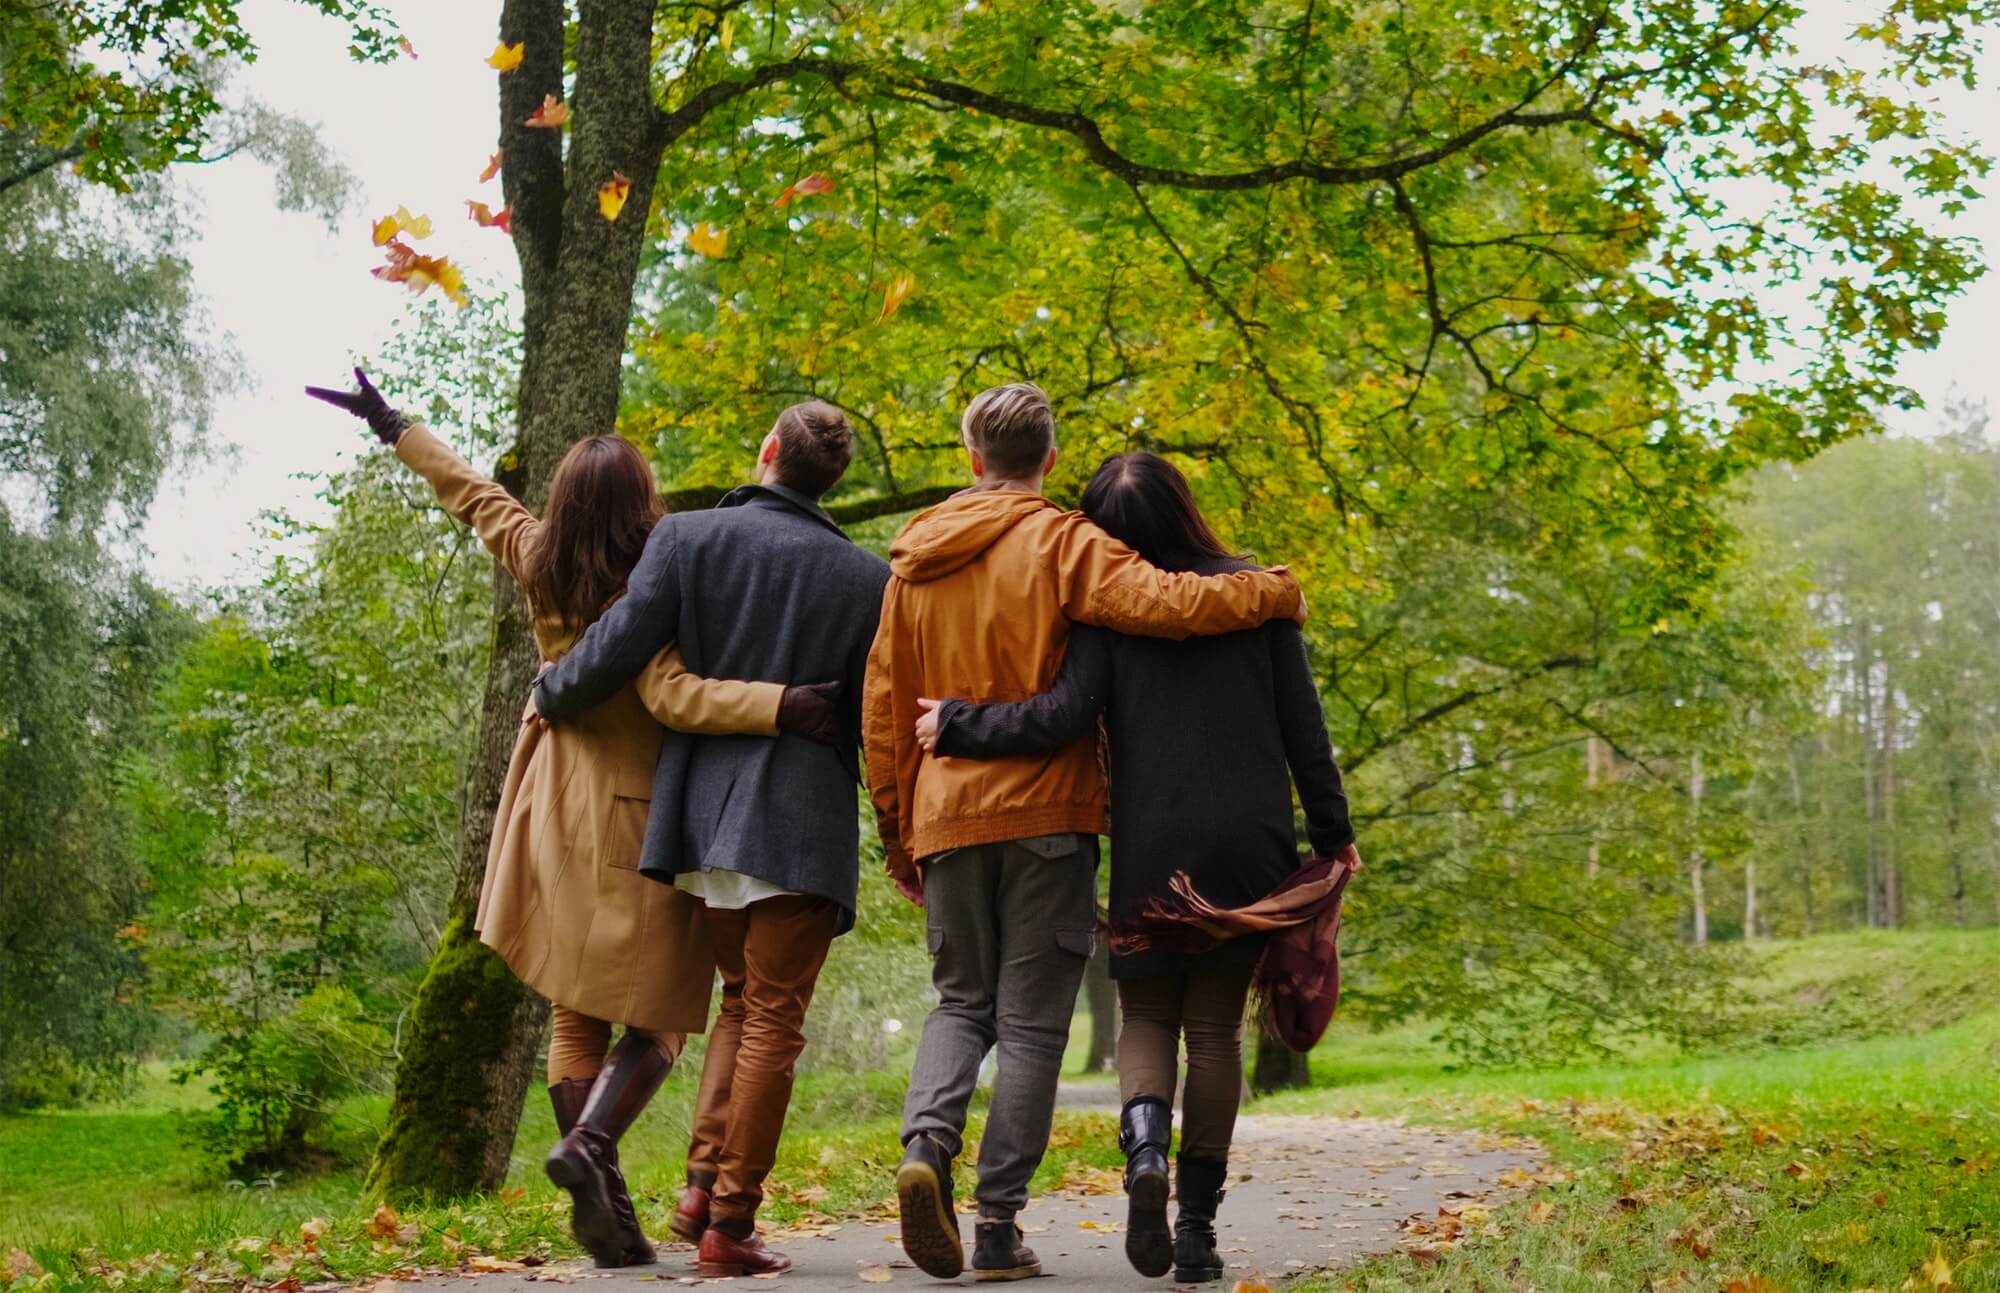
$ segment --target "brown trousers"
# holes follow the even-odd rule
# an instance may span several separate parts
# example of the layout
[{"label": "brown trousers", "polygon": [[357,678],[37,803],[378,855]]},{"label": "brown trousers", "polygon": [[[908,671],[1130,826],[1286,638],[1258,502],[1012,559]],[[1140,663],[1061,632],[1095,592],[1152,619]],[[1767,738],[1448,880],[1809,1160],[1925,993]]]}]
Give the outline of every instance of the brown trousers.
[{"label": "brown trousers", "polygon": [[1244,1010],[1255,962],[1242,957],[1209,955],[1190,958],[1179,972],[1118,981],[1121,1018],[1116,1057],[1123,1101],[1150,1095],[1174,1104],[1180,1039],[1186,1036],[1187,1072],[1182,1101],[1181,1153],[1227,1161],[1243,1087],[1242,1046]]},{"label": "brown trousers", "polygon": [[837,925],[838,906],[823,898],[787,895],[762,899],[738,910],[705,908],[722,984],[722,1002],[711,1031],[697,1101],[688,1165],[688,1182],[711,1190],[711,1223],[726,1234],[747,1237],[763,1197],[763,1183],[774,1163],[793,1086],[795,1062],[804,1045],[803,1022]]},{"label": "brown trousers", "polygon": [[[557,1005],[552,1009],[552,1026],[547,1063],[547,1080],[551,1087],[572,1079],[593,1080],[602,1069],[611,1044],[612,1023]],[[649,1038],[669,1064],[678,1059],[686,1040],[683,1033],[648,1034],[644,1030],[628,1029]]]}]

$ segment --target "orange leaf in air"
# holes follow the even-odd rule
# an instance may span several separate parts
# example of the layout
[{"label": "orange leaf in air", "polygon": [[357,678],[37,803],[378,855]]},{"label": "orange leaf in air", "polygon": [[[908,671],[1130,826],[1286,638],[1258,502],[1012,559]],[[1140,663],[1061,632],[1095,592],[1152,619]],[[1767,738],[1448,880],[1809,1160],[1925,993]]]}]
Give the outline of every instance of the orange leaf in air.
[{"label": "orange leaf in air", "polygon": [[393,241],[386,247],[387,263],[371,271],[372,275],[386,281],[404,283],[412,292],[420,294],[433,285],[438,286],[449,298],[462,307],[467,303],[461,271],[446,258],[423,256],[401,241]]},{"label": "orange leaf in air", "polygon": [[834,188],[834,181],[814,172],[784,189],[775,203],[779,209],[783,209],[796,199],[829,192]]},{"label": "orange leaf in air", "polygon": [[401,53],[413,60],[419,57],[412,44],[406,36],[399,36],[396,42],[396,46]]},{"label": "orange leaf in air", "polygon": [[549,128],[560,128],[569,120],[569,109],[566,103],[559,100],[552,94],[547,94],[539,108],[526,119],[524,123],[528,127]]},{"label": "orange leaf in air", "polygon": [[487,65],[502,73],[508,73],[519,67],[524,57],[524,45],[519,42],[510,45],[504,42],[498,44],[486,61]]},{"label": "orange leaf in air", "polygon": [[630,179],[621,172],[614,171],[613,177],[598,188],[598,202],[601,213],[606,220],[616,222],[629,196],[632,185]]},{"label": "orange leaf in air", "polygon": [[486,166],[479,176],[478,182],[482,184],[491,180],[500,171],[504,155],[504,150],[497,150],[491,156]]},{"label": "orange leaf in air", "polygon": [[892,279],[885,290],[880,320],[887,321],[896,313],[904,299],[908,296],[914,285],[914,275],[905,270]]},{"label": "orange leaf in air", "polygon": [[372,235],[375,245],[383,246],[403,234],[419,240],[429,237],[432,231],[431,217],[413,215],[406,206],[400,206],[393,215],[382,217],[375,222]]},{"label": "orange leaf in air", "polygon": [[715,229],[704,222],[695,226],[687,235],[688,247],[706,257],[719,258],[726,254],[729,234],[727,228]]},{"label": "orange leaf in air", "polygon": [[505,232],[511,232],[511,209],[503,208],[497,213],[492,211],[486,203],[468,200],[466,203],[471,219],[482,228],[496,227]]}]

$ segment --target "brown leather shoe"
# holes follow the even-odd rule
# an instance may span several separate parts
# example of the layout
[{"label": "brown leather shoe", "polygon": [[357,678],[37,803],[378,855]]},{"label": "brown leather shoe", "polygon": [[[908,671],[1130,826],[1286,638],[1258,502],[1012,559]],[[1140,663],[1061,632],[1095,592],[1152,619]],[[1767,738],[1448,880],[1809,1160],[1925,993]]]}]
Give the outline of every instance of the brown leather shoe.
[{"label": "brown leather shoe", "polygon": [[649,1038],[627,1031],[613,1048],[574,1127],[550,1153],[544,1167],[551,1181],[572,1194],[572,1233],[600,1268],[653,1263],[657,1256],[637,1220],[617,1159],[617,1144],[664,1080],[672,1065]]},{"label": "brown leather shoe", "polygon": [[709,1228],[711,1193],[710,1189],[691,1183],[683,1187],[669,1221],[670,1229],[688,1243],[698,1243]]},{"label": "brown leather shoe", "polygon": [[712,1226],[701,1237],[698,1253],[698,1273],[703,1278],[726,1278],[744,1276],[767,1276],[783,1274],[791,1269],[791,1259],[779,1251],[769,1248],[753,1233],[745,1238],[735,1238]]}]

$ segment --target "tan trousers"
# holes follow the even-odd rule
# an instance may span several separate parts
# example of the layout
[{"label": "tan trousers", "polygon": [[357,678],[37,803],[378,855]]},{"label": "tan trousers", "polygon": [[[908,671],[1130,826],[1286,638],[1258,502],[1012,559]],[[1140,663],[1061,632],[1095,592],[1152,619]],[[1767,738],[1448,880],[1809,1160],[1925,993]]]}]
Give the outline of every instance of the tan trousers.
[{"label": "tan trousers", "polygon": [[1181,1037],[1187,1040],[1187,1072],[1182,1102],[1181,1153],[1227,1161],[1243,1085],[1242,1046],[1244,1010],[1254,963],[1244,957],[1211,955],[1190,958],[1178,973],[1117,981],[1122,1020],[1115,1055],[1124,1102],[1147,1095],[1174,1104]]},{"label": "tan trousers", "polygon": [[804,1045],[803,1022],[837,925],[838,907],[828,899],[787,895],[759,900],[740,910],[705,908],[722,984],[722,1001],[711,1031],[697,1101],[688,1165],[688,1182],[711,1190],[711,1223],[730,1236],[748,1237],[763,1196],[763,1183],[774,1163],[793,1086],[795,1062]]},{"label": "tan trousers", "polygon": [[[547,1061],[547,1079],[550,1087],[572,1079],[593,1080],[602,1069],[611,1044],[613,1024],[558,1005],[552,1009],[552,1028]],[[685,1033],[648,1034],[640,1030],[631,1030],[650,1038],[670,1064],[678,1058],[685,1044]]]}]

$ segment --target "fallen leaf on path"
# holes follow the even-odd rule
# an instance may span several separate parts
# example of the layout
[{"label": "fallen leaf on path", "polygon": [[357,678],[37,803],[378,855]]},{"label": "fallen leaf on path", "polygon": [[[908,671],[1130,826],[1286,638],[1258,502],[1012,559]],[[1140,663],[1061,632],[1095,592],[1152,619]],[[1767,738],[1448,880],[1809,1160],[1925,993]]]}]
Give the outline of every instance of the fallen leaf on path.
[{"label": "fallen leaf on path", "polygon": [[518,42],[511,45],[504,42],[498,44],[486,60],[488,66],[501,73],[507,73],[516,70],[524,59],[524,43]]},{"label": "fallen leaf on path", "polygon": [[884,1284],[892,1282],[893,1276],[888,1266],[878,1266],[862,1267],[858,1273],[860,1279],[864,1282],[871,1283]]},{"label": "fallen leaf on path", "polygon": [[560,128],[568,121],[570,113],[567,104],[558,99],[552,94],[546,94],[542,103],[524,122],[525,126],[537,128]]},{"label": "fallen leaf on path", "polygon": [[786,187],[781,193],[775,204],[780,210],[787,207],[792,201],[809,196],[826,193],[833,190],[835,184],[830,178],[814,173]]},{"label": "fallen leaf on path", "polygon": [[400,1218],[394,1209],[386,1203],[377,1206],[364,1231],[369,1237],[377,1239],[387,1239],[395,1237],[401,1224]]},{"label": "fallen leaf on path", "polygon": [[598,187],[598,203],[601,213],[606,220],[616,222],[629,196],[633,182],[621,172],[614,171],[613,177]]},{"label": "fallen leaf on path", "polygon": [[526,1263],[504,1259],[484,1254],[472,1256],[467,1264],[469,1269],[483,1273],[499,1273],[516,1271],[526,1269]]},{"label": "fallen leaf on path", "polygon": [[1231,1293],[1272,1293],[1270,1285],[1259,1278],[1258,1280],[1239,1280]]}]

